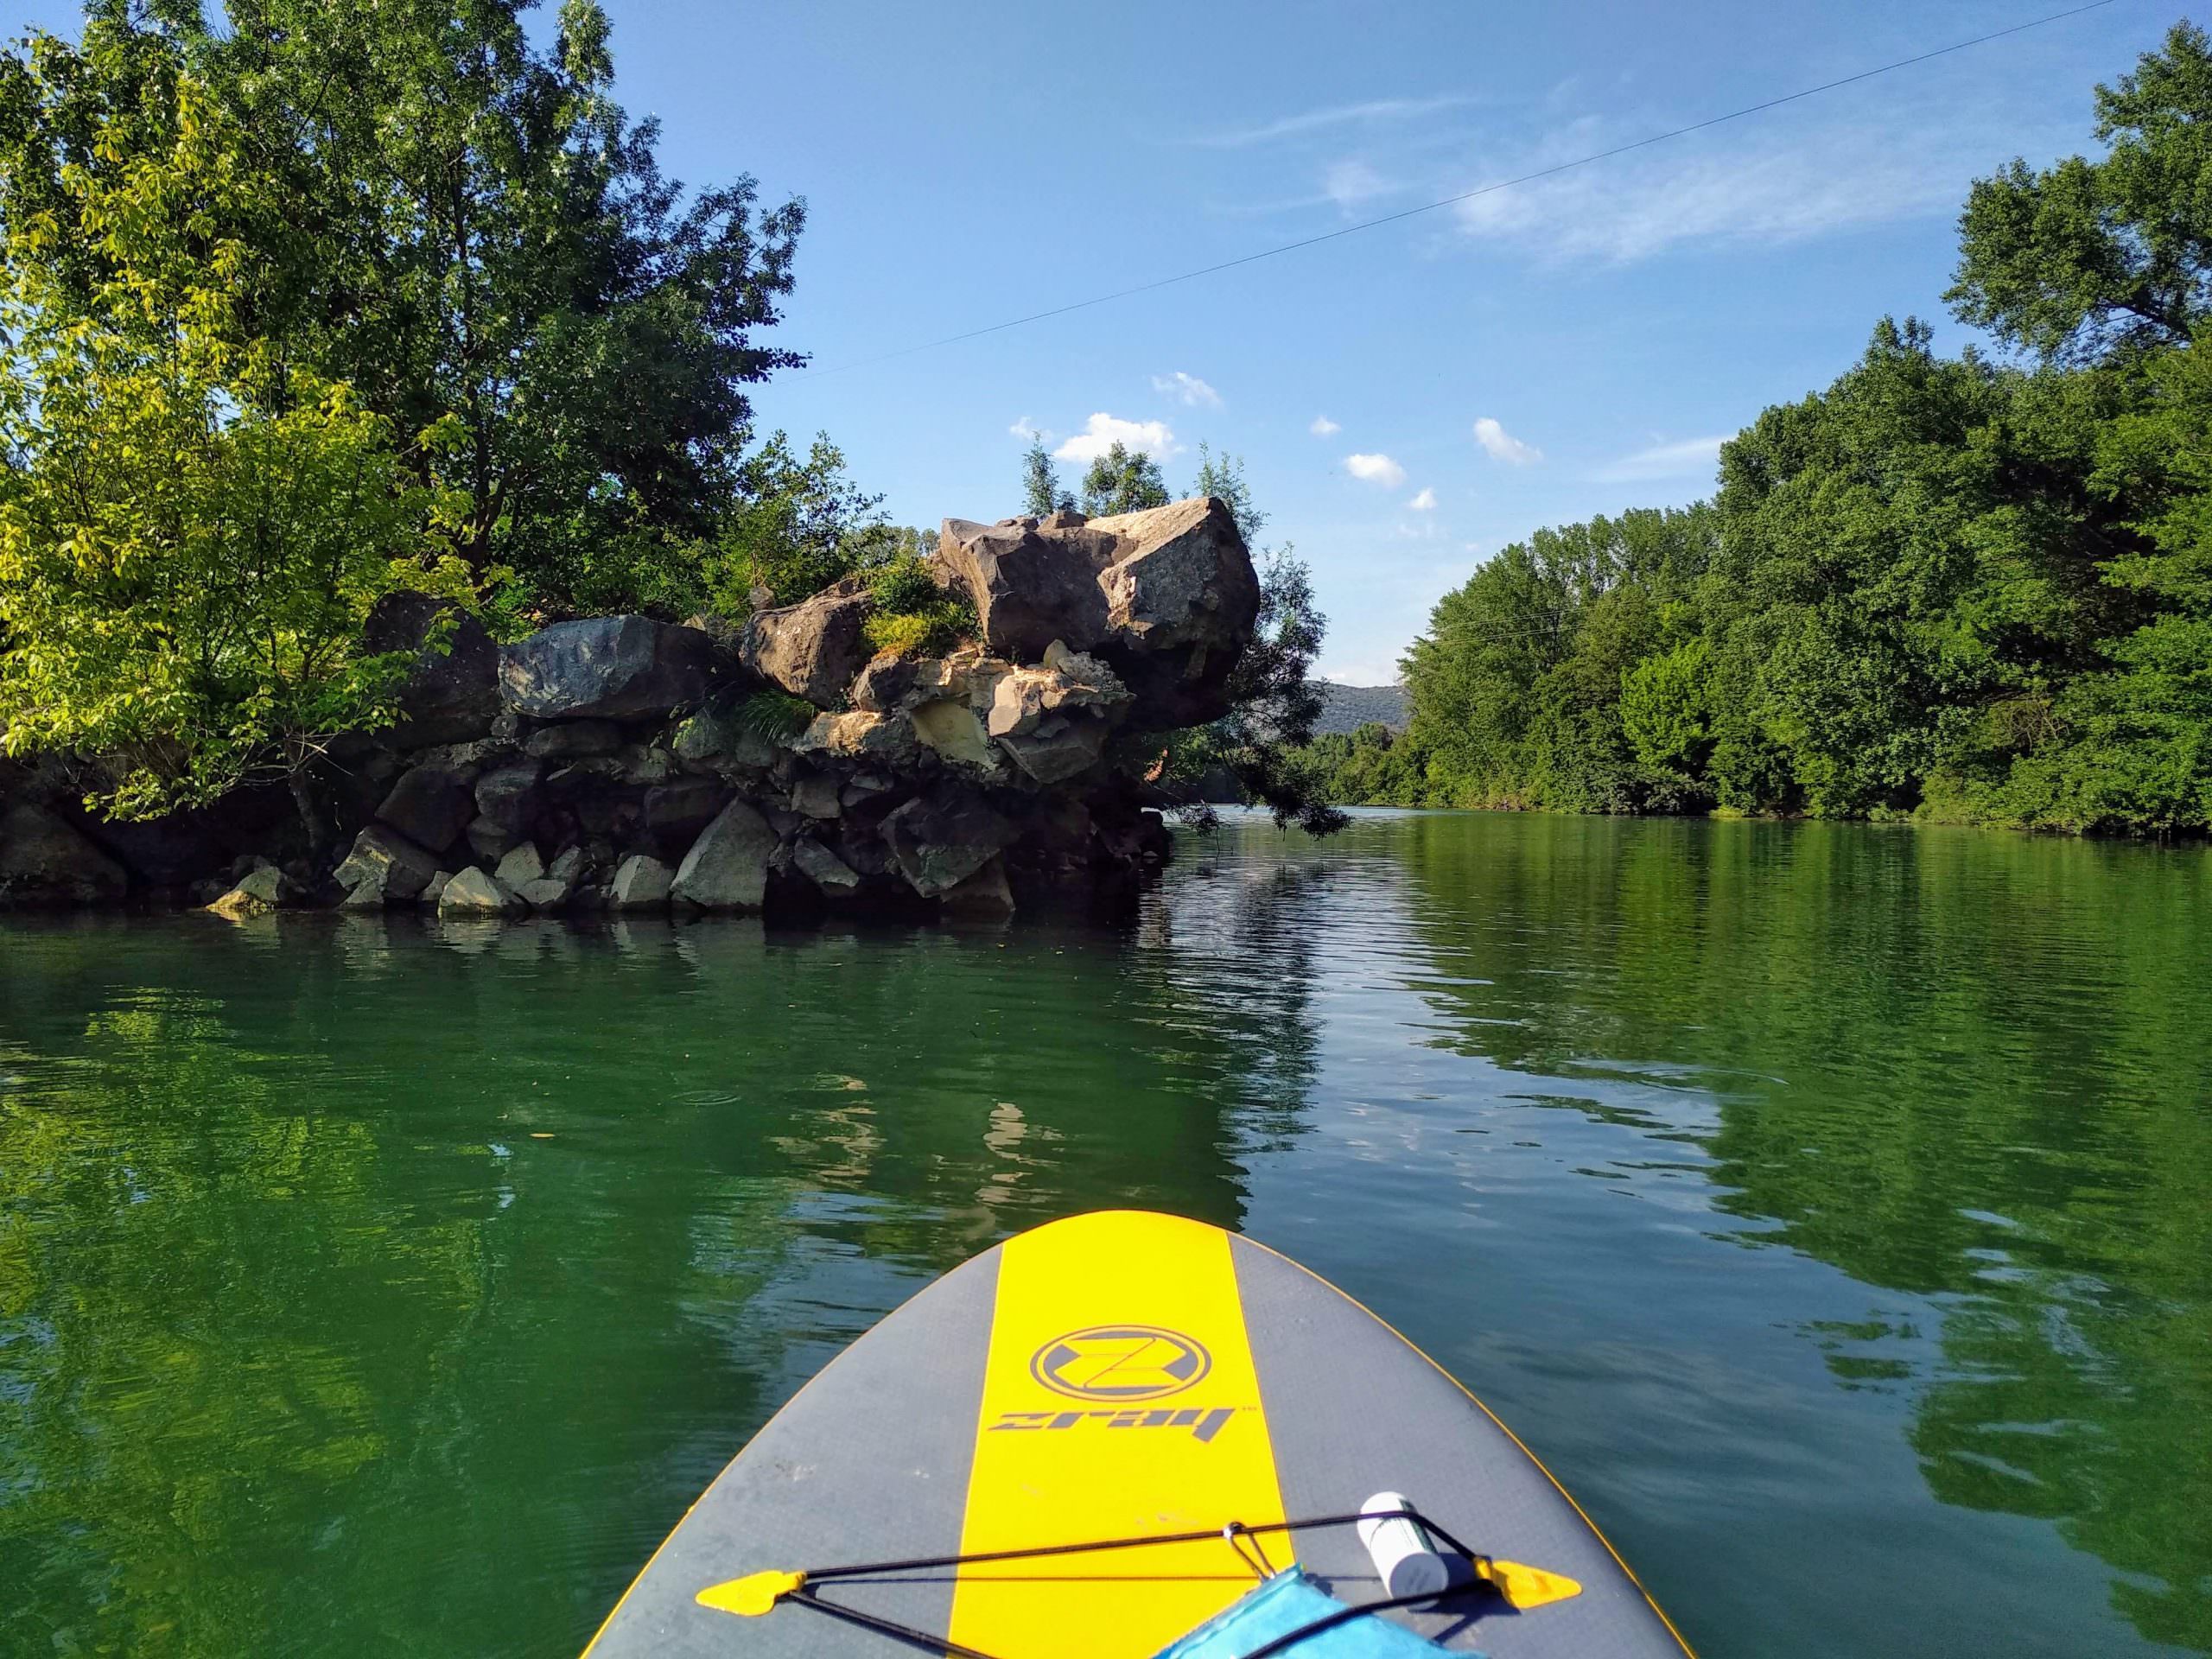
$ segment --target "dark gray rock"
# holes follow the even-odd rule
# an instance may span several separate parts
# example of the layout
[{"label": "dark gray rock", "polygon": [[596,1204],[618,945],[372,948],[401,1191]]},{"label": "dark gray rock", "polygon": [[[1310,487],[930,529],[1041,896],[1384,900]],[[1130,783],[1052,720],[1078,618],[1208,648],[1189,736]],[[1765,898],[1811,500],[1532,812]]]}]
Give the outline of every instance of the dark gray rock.
[{"label": "dark gray rock", "polygon": [[840,780],[834,774],[817,772],[806,775],[796,780],[791,791],[792,809],[808,817],[823,820],[833,819],[842,816]]},{"label": "dark gray rock", "polygon": [[612,755],[622,748],[626,741],[621,728],[610,720],[578,720],[562,722],[532,732],[523,740],[522,747],[525,755],[556,761]]},{"label": "dark gray rock", "polygon": [[955,789],[938,789],[902,806],[884,819],[880,831],[898,869],[918,894],[931,898],[955,887],[976,873],[1016,838],[1018,828],[978,796]]},{"label": "dark gray rock", "polygon": [[22,802],[0,817],[0,907],[47,908],[116,903],[125,898],[129,884],[125,869],[75,829],[41,806]]},{"label": "dark gray rock", "polygon": [[627,911],[665,908],[670,899],[673,872],[661,861],[646,855],[634,855],[623,861],[616,872],[607,899],[611,908]]},{"label": "dark gray rock", "polygon": [[792,849],[793,864],[826,899],[842,899],[855,896],[862,888],[861,878],[830,849],[812,840],[800,840]]},{"label": "dark gray rock", "polygon": [[853,682],[850,697],[855,708],[869,712],[887,713],[897,710],[921,681],[921,658],[887,652],[874,657],[865,664]]},{"label": "dark gray rock", "polygon": [[459,741],[484,734],[499,711],[498,678],[499,649],[479,621],[448,601],[423,594],[397,593],[385,595],[372,609],[364,629],[363,647],[371,653],[416,652],[416,663],[399,696],[399,717],[388,736],[397,747],[407,748]]},{"label": "dark gray rock", "polygon": [[717,781],[708,779],[683,779],[647,789],[643,798],[643,828],[656,843],[669,850],[687,848],[717,815],[728,797],[728,788]]},{"label": "dark gray rock", "polygon": [[671,890],[673,896],[709,910],[759,910],[763,904],[770,858],[778,845],[777,833],[755,809],[741,799],[730,802],[690,848],[678,869]]},{"label": "dark gray rock", "polygon": [[436,906],[440,918],[492,918],[518,915],[526,908],[522,899],[494,877],[472,867],[454,874],[442,890]]},{"label": "dark gray rock", "polygon": [[489,817],[480,816],[472,821],[466,832],[466,840],[472,853],[477,857],[495,863],[513,848],[518,836]]},{"label": "dark gray rock", "polygon": [[500,693],[508,708],[531,717],[564,719],[631,717],[694,706],[703,699],[717,672],[717,653],[709,635],[697,629],[673,626],[637,614],[587,619],[554,625],[501,651]]},{"label": "dark gray rock", "polygon": [[1017,660],[1034,661],[1055,639],[1080,652],[1103,644],[1111,632],[1106,597],[1097,578],[1113,543],[1077,528],[1043,533],[1035,519],[1011,519],[988,525],[948,518],[941,527],[938,558],[974,600],[984,642],[994,652]]},{"label": "dark gray rock", "polygon": [[384,824],[372,824],[359,832],[346,858],[334,871],[334,880],[350,893],[364,880],[375,879],[385,899],[403,902],[418,897],[441,869],[436,856]]},{"label": "dark gray rock", "polygon": [[474,783],[474,810],[512,839],[523,836],[541,800],[543,767],[538,760],[525,759],[495,766],[483,772]]},{"label": "dark gray rock", "polygon": [[848,578],[798,604],[756,612],[749,620],[739,650],[741,661],[753,672],[823,709],[844,707],[850,683],[871,656],[864,631],[874,601],[859,578]]},{"label": "dark gray rock", "polygon": [[376,817],[421,846],[435,851],[447,849],[460,839],[477,810],[474,785],[468,777],[438,766],[422,765],[405,772],[377,810]]}]

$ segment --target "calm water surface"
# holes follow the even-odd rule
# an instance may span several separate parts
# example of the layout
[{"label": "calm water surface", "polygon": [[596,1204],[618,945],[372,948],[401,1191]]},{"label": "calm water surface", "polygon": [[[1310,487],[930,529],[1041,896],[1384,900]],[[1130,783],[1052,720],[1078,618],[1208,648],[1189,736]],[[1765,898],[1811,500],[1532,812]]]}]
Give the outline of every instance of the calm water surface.
[{"label": "calm water surface", "polygon": [[752,923],[454,930],[406,918],[296,917],[235,927],[200,916],[0,928],[0,1652],[36,1655],[572,1655],[661,1535],[746,1435],[837,1350],[929,1278],[1009,1232],[1071,1211],[1129,1204],[1239,1227],[1303,1260],[1394,1320],[1507,1417],[1580,1497],[1707,1656],[2212,1653],[2212,872],[2206,853],[1859,828],[1377,814],[1325,848],[1248,823],[1185,855],[1124,931],[1022,921],[1003,931],[766,931]]}]

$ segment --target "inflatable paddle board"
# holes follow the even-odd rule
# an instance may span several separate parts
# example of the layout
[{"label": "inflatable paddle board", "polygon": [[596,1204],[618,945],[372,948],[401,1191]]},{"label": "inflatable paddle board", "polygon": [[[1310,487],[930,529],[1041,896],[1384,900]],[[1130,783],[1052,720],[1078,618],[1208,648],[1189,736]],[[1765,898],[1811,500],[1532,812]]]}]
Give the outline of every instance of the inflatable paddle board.
[{"label": "inflatable paddle board", "polygon": [[[1325,1281],[1267,1248],[1198,1221],[1116,1211],[1052,1223],[997,1245],[931,1284],[829,1363],[728,1465],[653,1556],[587,1649],[588,1659],[767,1659],[928,1652],[1000,1659],[1142,1659],[1158,1654],[1332,1656],[1446,1651],[1511,1659],[1681,1659],[1689,1649],[1573,1500],[1501,1422],[1395,1332]],[[1391,1590],[1434,1586],[1390,1566],[1391,1543],[1446,1560],[1453,1588],[1405,1600]],[[1413,1516],[1384,1521],[1376,1495],[1403,1494]],[[1359,1604],[1402,1600],[1387,1611],[1352,1615]]]}]

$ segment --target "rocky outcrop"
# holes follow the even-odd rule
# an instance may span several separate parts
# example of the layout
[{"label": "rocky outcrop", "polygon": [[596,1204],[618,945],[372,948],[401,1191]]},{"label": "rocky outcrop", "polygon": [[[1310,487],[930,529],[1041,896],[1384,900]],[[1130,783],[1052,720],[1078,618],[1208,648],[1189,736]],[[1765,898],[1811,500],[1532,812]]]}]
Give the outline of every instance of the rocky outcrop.
[{"label": "rocky outcrop", "polygon": [[[1166,831],[1117,757],[1157,749],[1145,734],[1215,712],[1257,604],[1250,561],[1223,505],[1205,500],[1087,523],[1072,512],[981,526],[949,521],[933,574],[975,600],[981,636],[935,655],[866,654],[869,595],[857,582],[756,616],[738,635],[626,615],[560,623],[501,648],[429,599],[387,602],[372,623],[379,645],[416,658],[391,731],[341,741],[311,790],[327,821],[310,837],[282,789],[148,826],[79,823],[67,766],[45,778],[0,763],[0,903],[99,904],[161,888],[239,918],[302,905],[465,918],[841,910],[994,916],[1042,896],[1123,891],[1166,854]],[[802,725],[789,720],[792,696],[816,710]]]},{"label": "rocky outcrop", "polygon": [[1144,729],[1166,729],[1215,720],[1226,713],[1228,677],[1254,626],[1260,596],[1256,572],[1225,503],[1202,497],[1147,511],[1087,520],[1069,512],[982,524],[948,518],[941,529],[938,557],[950,577],[964,586],[976,605],[985,646],[1016,661],[1041,659],[1052,644],[1104,657],[1135,697],[1132,718]]},{"label": "rocky outcrop", "polygon": [[842,706],[853,680],[870,656],[864,630],[873,603],[864,582],[849,578],[798,604],[756,612],[747,625],[738,651],[745,668],[823,709]]},{"label": "rocky outcrop", "polygon": [[506,707],[520,715],[549,719],[621,718],[665,713],[701,702],[717,676],[717,653],[712,639],[702,630],[665,624],[640,615],[588,619],[554,625],[500,652],[500,692]]}]

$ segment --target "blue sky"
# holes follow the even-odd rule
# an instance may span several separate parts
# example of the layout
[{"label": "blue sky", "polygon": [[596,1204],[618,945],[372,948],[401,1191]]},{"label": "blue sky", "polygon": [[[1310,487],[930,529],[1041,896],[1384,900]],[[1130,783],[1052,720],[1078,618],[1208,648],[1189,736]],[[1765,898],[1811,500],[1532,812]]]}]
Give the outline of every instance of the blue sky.
[{"label": "blue sky", "polygon": [[[1824,385],[1854,359],[1883,313],[1940,315],[1966,186],[2016,154],[2040,161],[2091,148],[2090,86],[2125,71],[2181,13],[2135,0],[1409,222],[983,339],[867,365],[859,359],[1330,230],[2060,10],[2065,0],[1787,3],[1359,5],[1301,0],[1096,5],[608,0],[621,101],[662,120],[667,169],[693,184],[753,172],[767,200],[803,194],[811,216],[781,338],[817,366],[758,389],[760,427],[830,433],[902,523],[1014,512],[1023,430],[1044,431],[1071,476],[1102,433],[1138,437],[1160,451],[1171,484],[1187,487],[1200,440],[1244,456],[1272,542],[1295,543],[1332,620],[1323,671],[1357,683],[1386,682],[1435,600],[1498,547],[1541,525],[1707,493],[1715,444],[1767,406]],[[28,15],[66,29],[74,9],[39,4]]]}]

